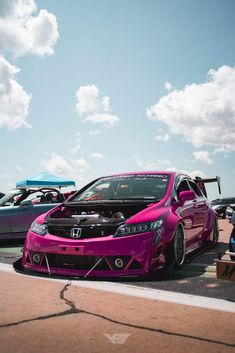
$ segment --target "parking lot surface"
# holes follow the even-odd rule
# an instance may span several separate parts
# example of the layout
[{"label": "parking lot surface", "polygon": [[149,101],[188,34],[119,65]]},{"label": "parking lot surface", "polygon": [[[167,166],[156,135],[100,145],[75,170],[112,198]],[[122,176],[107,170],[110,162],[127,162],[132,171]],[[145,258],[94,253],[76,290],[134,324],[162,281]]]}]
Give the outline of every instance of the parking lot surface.
[{"label": "parking lot surface", "polygon": [[235,322],[235,314],[227,311],[214,310],[187,305],[181,305],[158,300],[153,300],[75,286],[70,283],[58,283],[52,280],[46,280],[11,273],[1,272],[1,288],[0,297],[1,301],[0,338],[0,353],[30,353],[99,352],[135,352],[146,353],[156,351],[183,353],[188,352],[222,352],[234,352],[235,346],[234,326]]},{"label": "parking lot surface", "polygon": [[[38,277],[15,273],[11,265],[21,254],[22,243],[2,243],[0,250],[0,277],[1,281],[0,300],[0,353],[29,353],[100,352],[104,353],[117,352],[146,352],[161,351],[165,353],[234,352],[235,346],[234,323],[235,325],[234,282],[217,280],[215,273],[215,263],[218,253],[227,249],[227,242],[232,227],[227,220],[220,220],[221,237],[218,249],[208,249],[195,257],[171,278],[165,281],[157,280],[152,281],[124,280],[107,282],[78,280]],[[140,295],[132,294],[133,290],[145,293]],[[106,286],[107,290],[102,290],[102,284]],[[100,285],[99,290],[95,289],[95,285]],[[112,286],[120,290],[112,290]],[[187,303],[184,298],[190,299]]]},{"label": "parking lot surface", "polygon": [[[215,248],[202,249],[201,253],[194,254],[192,258],[187,259],[187,263],[183,266],[182,270],[178,271],[171,277],[166,280],[160,280],[157,278],[153,280],[141,280],[137,278],[131,278],[115,279],[115,282],[128,284],[146,288],[150,288],[197,295],[205,296],[213,298],[223,299],[231,301],[235,301],[234,282],[220,280],[216,278],[216,260],[219,254],[225,252],[228,248],[228,242],[232,227],[232,226],[227,219],[219,219],[220,234],[219,245]],[[23,245],[23,241],[17,243],[14,241],[8,242],[0,242],[0,262],[11,264],[21,256],[21,250]]]}]

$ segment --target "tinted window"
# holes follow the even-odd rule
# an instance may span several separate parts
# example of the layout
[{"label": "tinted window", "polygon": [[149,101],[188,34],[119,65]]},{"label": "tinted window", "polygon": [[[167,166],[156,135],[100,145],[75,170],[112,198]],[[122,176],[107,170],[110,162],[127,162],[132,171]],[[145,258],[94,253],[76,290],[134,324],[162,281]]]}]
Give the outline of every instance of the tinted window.
[{"label": "tinted window", "polygon": [[197,196],[202,196],[202,193],[196,184],[197,183],[193,183],[195,182],[189,180],[188,183],[189,181],[190,188],[194,191]]},{"label": "tinted window", "polygon": [[177,190],[177,196],[179,196],[180,192],[190,190],[190,188],[188,182],[185,180],[183,180],[179,185],[179,187],[178,185],[176,192]]}]

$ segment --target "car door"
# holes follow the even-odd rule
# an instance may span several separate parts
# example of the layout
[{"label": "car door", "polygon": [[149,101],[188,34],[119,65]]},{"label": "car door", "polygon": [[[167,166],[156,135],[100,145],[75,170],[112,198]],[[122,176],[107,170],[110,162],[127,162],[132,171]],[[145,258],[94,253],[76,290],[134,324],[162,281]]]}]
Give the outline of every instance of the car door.
[{"label": "car door", "polygon": [[[183,205],[181,206],[179,210],[179,214],[182,218],[184,222],[185,237],[187,242],[189,243],[196,236],[198,231],[196,227],[195,212],[195,200],[188,200],[190,201],[185,201]],[[178,184],[176,188],[177,197],[179,198],[179,196],[180,192],[185,191],[191,190],[189,185],[187,179],[182,179]]]},{"label": "car door", "polygon": [[195,226],[197,230],[197,234],[196,235],[200,237],[206,224],[208,215],[208,202],[207,200],[198,187],[192,180],[188,180],[189,185],[191,189],[192,190],[196,193],[196,198],[197,199],[193,200],[194,206],[194,218]]},{"label": "car door", "polygon": [[[31,225],[35,218],[42,214],[46,212],[58,204],[52,203],[46,203],[45,198],[43,198],[43,203],[42,200],[43,193],[39,191],[36,191],[29,194],[22,203],[18,206],[13,206],[11,212],[10,219],[11,217],[11,232],[13,238],[20,237],[25,237]],[[25,205],[25,201],[29,201],[29,203]]]},{"label": "car door", "polygon": [[23,237],[25,233],[25,229],[30,223],[32,216],[30,210],[23,208],[16,203],[20,200],[25,191],[20,189],[13,190],[2,199],[0,210],[0,238],[5,239]]},{"label": "car door", "polygon": [[55,207],[60,203],[50,203],[46,204],[47,203],[43,204],[35,204],[33,205],[32,214],[32,221],[40,215],[47,212],[54,207]]},{"label": "car door", "polygon": [[25,237],[33,219],[33,206],[32,204],[26,205],[25,206],[20,204],[19,206],[12,206],[10,215],[11,229],[11,237],[14,238],[23,238]]},{"label": "car door", "polygon": [[10,237],[11,231],[11,210],[13,206],[7,206],[5,207],[0,207],[0,239],[5,239],[9,237]]}]

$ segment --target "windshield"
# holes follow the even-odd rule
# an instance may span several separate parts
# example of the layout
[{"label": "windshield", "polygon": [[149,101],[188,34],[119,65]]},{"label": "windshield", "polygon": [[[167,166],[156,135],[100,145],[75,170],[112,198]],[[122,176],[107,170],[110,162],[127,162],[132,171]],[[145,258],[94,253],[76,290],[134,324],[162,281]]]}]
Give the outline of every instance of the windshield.
[{"label": "windshield", "polygon": [[152,174],[148,175],[141,175],[119,176],[103,178],[99,180],[81,194],[71,200],[71,202],[89,201],[104,200],[152,200],[154,201],[162,199],[166,192],[169,182],[169,175]]},{"label": "windshield", "polygon": [[13,190],[7,194],[0,199],[0,206],[9,206],[14,205],[21,195],[23,191],[21,190]]}]

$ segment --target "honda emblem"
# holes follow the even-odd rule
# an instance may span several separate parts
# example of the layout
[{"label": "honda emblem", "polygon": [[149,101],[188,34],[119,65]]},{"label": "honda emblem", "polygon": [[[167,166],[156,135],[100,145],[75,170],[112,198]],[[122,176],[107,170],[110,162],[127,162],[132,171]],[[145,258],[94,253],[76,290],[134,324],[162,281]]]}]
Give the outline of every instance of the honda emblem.
[{"label": "honda emblem", "polygon": [[81,234],[81,228],[72,228],[70,231],[70,237],[72,238],[76,238],[76,239],[80,238]]}]

